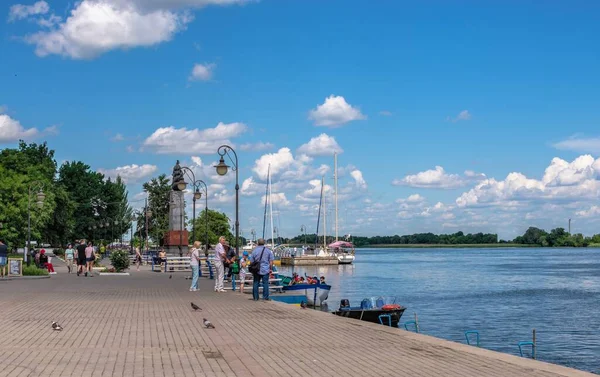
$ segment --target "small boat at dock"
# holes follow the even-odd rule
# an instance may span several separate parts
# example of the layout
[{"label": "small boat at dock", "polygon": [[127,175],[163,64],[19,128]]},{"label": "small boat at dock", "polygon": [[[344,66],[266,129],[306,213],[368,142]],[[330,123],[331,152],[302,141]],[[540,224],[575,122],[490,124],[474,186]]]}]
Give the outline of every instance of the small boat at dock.
[{"label": "small boat at dock", "polygon": [[398,303],[398,299],[394,297],[382,297],[381,296],[362,299],[360,306],[352,307],[348,299],[342,299],[338,310],[332,313],[336,315],[385,325],[390,325],[393,327],[398,327],[400,319],[406,308]]}]

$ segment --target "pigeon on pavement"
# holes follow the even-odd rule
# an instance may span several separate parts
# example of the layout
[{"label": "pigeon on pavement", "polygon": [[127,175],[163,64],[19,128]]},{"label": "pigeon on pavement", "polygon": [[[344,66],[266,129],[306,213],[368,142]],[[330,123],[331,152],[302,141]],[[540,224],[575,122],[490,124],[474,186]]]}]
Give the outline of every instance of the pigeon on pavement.
[{"label": "pigeon on pavement", "polygon": [[57,323],[56,322],[52,322],[52,326],[53,330],[57,331],[61,331],[63,330],[62,326],[61,326]]},{"label": "pigeon on pavement", "polygon": [[203,310],[198,306],[192,302],[191,303],[191,307],[192,307],[194,311],[201,310],[199,311]]},{"label": "pigeon on pavement", "polygon": [[210,328],[214,329],[215,327],[208,319],[204,318],[203,319],[203,323],[206,328]]},{"label": "pigeon on pavement", "polygon": [[169,279],[173,278],[172,277],[172,273],[170,276],[169,274]]}]

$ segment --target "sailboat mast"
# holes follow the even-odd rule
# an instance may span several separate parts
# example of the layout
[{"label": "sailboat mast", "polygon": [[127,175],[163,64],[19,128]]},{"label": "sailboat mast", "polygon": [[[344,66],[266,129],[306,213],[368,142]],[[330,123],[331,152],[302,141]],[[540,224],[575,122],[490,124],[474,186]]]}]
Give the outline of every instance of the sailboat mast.
[{"label": "sailboat mast", "polygon": [[334,171],[335,193],[335,240],[337,243],[338,239],[338,186],[337,165],[337,152],[334,152]]},{"label": "sailboat mast", "polygon": [[270,163],[268,166],[268,170],[267,183],[265,191],[265,201],[264,214],[263,225],[262,238],[265,239],[265,233],[267,217],[267,205],[269,200],[270,202],[268,195],[269,184],[270,170]]},{"label": "sailboat mast", "polygon": [[271,235],[271,240],[272,250],[274,247],[274,234],[273,219],[272,200],[271,195],[272,197],[271,178],[269,174],[269,183],[268,181],[269,189],[269,199],[270,215]]},{"label": "sailboat mast", "polygon": [[[323,240],[324,250],[326,247],[326,235],[327,231],[326,224],[327,224],[326,219],[326,195],[324,195],[323,200],[323,212],[324,222],[323,220],[324,225]],[[322,176],[322,187],[324,190],[324,179]]]}]

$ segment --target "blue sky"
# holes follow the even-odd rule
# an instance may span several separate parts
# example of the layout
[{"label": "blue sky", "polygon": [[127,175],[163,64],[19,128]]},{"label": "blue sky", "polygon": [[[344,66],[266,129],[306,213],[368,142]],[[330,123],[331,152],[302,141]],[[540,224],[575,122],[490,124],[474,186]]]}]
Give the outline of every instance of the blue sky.
[{"label": "blue sky", "polygon": [[[418,2],[384,1],[86,0],[79,2],[58,0],[3,3],[1,9],[0,147],[13,147],[19,138],[37,142],[45,140],[57,151],[57,161],[82,160],[109,175],[121,174],[128,182],[133,206],[141,204],[141,183],[160,173],[169,173],[178,158],[210,185],[209,206],[233,215],[233,175],[218,179],[211,167],[217,160],[216,147],[225,142],[235,147],[240,159],[241,229],[262,228],[261,212],[265,167],[272,163],[274,201],[281,235],[296,236],[302,223],[314,232],[321,175],[333,186],[333,150],[339,150],[340,234],[404,234],[416,232],[497,232],[510,239],[532,225],[548,228],[565,225],[571,216],[575,232],[598,233],[600,182],[600,88],[600,50],[596,44],[600,29],[600,5],[592,1],[434,1]],[[332,190],[326,186],[327,198],[332,203]]]}]

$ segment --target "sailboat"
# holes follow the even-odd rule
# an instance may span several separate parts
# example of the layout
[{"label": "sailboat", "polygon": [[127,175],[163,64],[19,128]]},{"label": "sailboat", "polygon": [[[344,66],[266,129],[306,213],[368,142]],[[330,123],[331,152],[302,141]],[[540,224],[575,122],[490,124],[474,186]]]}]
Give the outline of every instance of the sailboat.
[{"label": "sailboat", "polygon": [[337,258],[339,264],[351,264],[355,259],[355,254],[354,245],[350,242],[344,241],[340,241],[338,235],[338,186],[337,163],[337,154],[335,151],[334,156],[334,175],[335,197],[335,242],[334,242],[328,246],[330,250],[334,251]]}]

